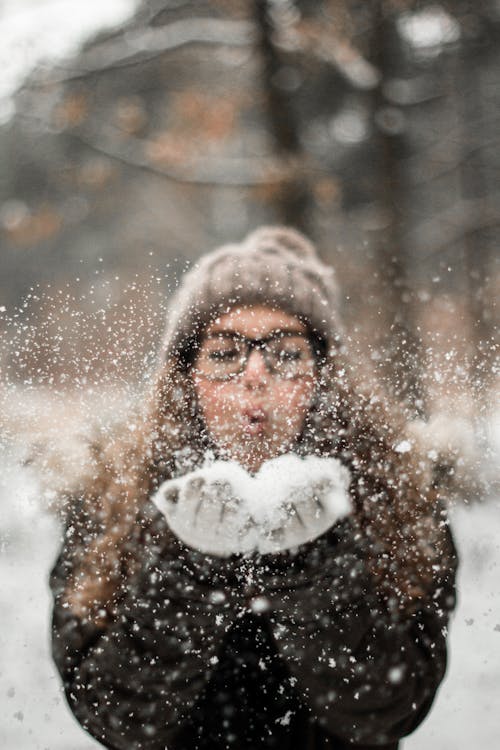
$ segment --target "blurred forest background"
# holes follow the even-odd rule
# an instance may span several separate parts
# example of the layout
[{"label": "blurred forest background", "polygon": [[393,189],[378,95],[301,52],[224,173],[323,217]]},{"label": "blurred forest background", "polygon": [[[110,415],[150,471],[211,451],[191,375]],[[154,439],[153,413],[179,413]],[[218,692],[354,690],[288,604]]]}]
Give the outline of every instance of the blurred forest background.
[{"label": "blurred forest background", "polygon": [[438,409],[477,418],[487,407],[494,379],[494,312],[500,284],[497,247],[499,238],[500,3],[496,0],[448,0],[439,4],[406,0],[374,0],[367,2],[288,0],[146,0],[126,24],[91,40],[76,56],[38,69],[15,96],[15,113],[1,126],[0,235],[2,263],[0,298],[11,345],[2,349],[2,365],[9,381],[70,388],[88,381],[141,380],[161,332],[164,303],[179,273],[200,254],[223,241],[237,239],[257,224],[283,222],[307,231],[338,273],[352,344],[417,414],[429,417]]},{"label": "blurred forest background", "polygon": [[[350,344],[362,366],[404,403],[409,419],[426,420],[431,442],[460,452],[454,469],[460,477],[463,500],[492,498],[497,475],[493,450],[499,443],[497,311],[500,282],[500,0],[147,0],[108,0],[125,21],[95,35],[90,9],[100,4],[89,0],[85,19],[75,16],[72,26],[89,29],[83,47],[72,41],[68,12],[59,31],[57,17],[66,0],[45,0],[52,5],[51,38],[54,51],[11,91],[0,85],[0,351],[3,448],[62,444],[61,467],[71,461],[71,433],[98,419],[105,423],[121,417],[147,385],[164,325],[166,303],[181,273],[207,249],[237,238],[261,223],[288,223],[306,232],[337,271]],[[29,523],[43,524],[33,503],[33,479],[3,470],[3,548],[11,549],[12,591],[26,551]],[[484,714],[469,742],[464,724],[453,725],[471,694],[463,691],[461,703],[449,703],[446,738],[435,723],[418,747],[490,747],[494,729],[487,702],[499,697],[499,660],[478,688]],[[481,538],[464,537],[464,551],[469,550],[475,587],[487,580],[499,545],[492,537],[482,545],[492,527],[492,515],[462,524]],[[49,740],[20,741],[18,710],[10,721],[4,747],[68,748],[67,733],[59,746],[54,728]],[[488,618],[479,640],[498,650],[500,624]],[[471,612],[457,627],[460,648],[469,651]],[[492,612],[493,603],[479,586],[469,608]],[[460,674],[467,692],[479,677],[472,660]],[[7,510],[14,496],[23,510],[15,521]],[[42,708],[37,726],[50,721]],[[42,553],[45,576],[50,553]],[[26,46],[39,44],[36,32]]]}]

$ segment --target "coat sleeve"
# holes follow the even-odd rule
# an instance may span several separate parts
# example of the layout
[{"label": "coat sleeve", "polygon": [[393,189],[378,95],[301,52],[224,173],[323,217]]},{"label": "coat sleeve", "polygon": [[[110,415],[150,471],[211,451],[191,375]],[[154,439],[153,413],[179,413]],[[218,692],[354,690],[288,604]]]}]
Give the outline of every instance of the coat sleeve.
[{"label": "coat sleeve", "polygon": [[51,586],[54,597],[53,622],[53,658],[62,677],[69,706],[84,728],[107,747],[119,750],[140,748],[161,749],[174,742],[188,720],[190,710],[207,684],[217,660],[216,653],[232,620],[231,589],[225,583],[223,571],[206,571],[206,560],[173,539],[168,545],[145,549],[141,566],[132,580],[112,622],[100,627],[73,614],[63,596],[74,553],[64,546],[51,574]]},{"label": "coat sleeve", "polygon": [[297,688],[324,729],[348,744],[376,746],[395,742],[415,729],[429,710],[446,668],[446,639],[448,616],[455,603],[454,585],[456,557],[451,535],[446,531],[447,559],[449,564],[436,575],[433,591],[409,614],[394,614],[381,604],[365,565],[362,551],[357,551],[349,521],[344,522],[297,558],[288,562],[291,586],[279,587],[280,575],[269,565],[265,574],[272,626],[279,651],[294,676]]}]

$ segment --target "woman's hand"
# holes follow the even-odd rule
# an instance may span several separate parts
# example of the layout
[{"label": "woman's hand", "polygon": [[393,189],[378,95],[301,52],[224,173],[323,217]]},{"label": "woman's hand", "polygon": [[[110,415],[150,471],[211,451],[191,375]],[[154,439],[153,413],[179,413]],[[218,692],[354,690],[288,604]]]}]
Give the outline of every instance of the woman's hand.
[{"label": "woman's hand", "polygon": [[230,483],[224,480],[220,480],[209,482],[201,476],[195,476],[186,481],[172,480],[164,483],[154,498],[154,502],[165,517],[169,526],[176,536],[187,545],[200,551],[220,557],[226,557],[241,551],[245,544],[245,538],[252,526],[252,521],[245,509],[242,500],[235,495]]},{"label": "woman's hand", "polygon": [[317,538],[351,510],[348,492],[349,474],[336,459],[302,459],[297,456],[283,456],[268,462],[254,477],[250,475],[237,463],[220,461],[183,477],[165,482],[152,499],[165,517],[169,526],[176,536],[189,546],[202,552],[220,557],[227,557],[233,554],[276,553],[298,547]]}]

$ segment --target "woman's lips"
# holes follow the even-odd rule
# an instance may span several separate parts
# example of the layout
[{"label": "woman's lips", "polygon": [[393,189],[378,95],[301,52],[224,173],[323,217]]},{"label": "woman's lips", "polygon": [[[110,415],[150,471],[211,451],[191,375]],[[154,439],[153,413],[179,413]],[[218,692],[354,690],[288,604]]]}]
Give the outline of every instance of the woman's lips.
[{"label": "woman's lips", "polygon": [[257,407],[253,408],[247,408],[243,410],[243,416],[244,430],[246,434],[254,436],[260,435],[265,432],[268,419],[266,412],[261,407]]}]

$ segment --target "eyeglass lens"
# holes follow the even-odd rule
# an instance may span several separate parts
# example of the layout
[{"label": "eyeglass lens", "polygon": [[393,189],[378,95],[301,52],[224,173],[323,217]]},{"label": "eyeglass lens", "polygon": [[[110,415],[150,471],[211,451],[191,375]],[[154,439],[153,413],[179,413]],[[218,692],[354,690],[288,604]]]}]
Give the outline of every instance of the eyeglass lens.
[{"label": "eyeglass lens", "polygon": [[307,337],[300,334],[289,334],[285,332],[276,334],[261,340],[225,334],[210,336],[204,340],[195,364],[196,370],[203,376],[214,379],[225,379],[241,373],[244,369],[252,349],[256,348],[261,351],[268,369],[271,373],[284,378],[293,378],[310,374],[314,369],[315,361],[310,342]]}]

